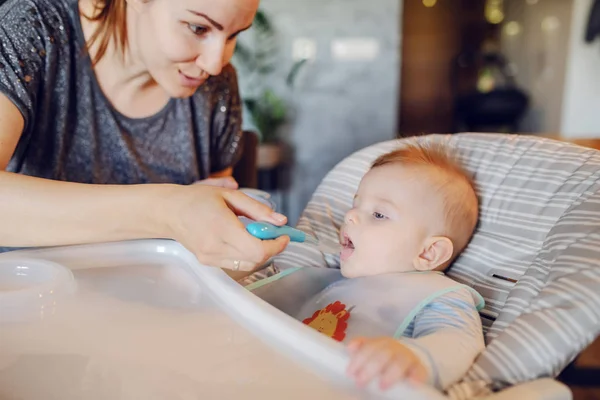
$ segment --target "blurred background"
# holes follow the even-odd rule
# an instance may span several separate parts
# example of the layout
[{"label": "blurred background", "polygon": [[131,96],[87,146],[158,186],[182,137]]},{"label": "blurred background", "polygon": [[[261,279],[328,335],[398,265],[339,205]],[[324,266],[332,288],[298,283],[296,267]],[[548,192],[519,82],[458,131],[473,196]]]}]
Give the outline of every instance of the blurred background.
[{"label": "blurred background", "polygon": [[558,138],[600,138],[600,40],[594,40],[600,29],[600,8],[596,0],[327,0],[262,0],[259,14],[252,29],[241,36],[233,63],[237,68],[243,97],[245,101],[245,129],[257,133],[259,138],[258,163],[259,168],[258,187],[269,191],[293,225],[320,181],[331,168],[349,154],[373,143],[398,137],[434,133],[450,133],[470,131],[536,134]]}]

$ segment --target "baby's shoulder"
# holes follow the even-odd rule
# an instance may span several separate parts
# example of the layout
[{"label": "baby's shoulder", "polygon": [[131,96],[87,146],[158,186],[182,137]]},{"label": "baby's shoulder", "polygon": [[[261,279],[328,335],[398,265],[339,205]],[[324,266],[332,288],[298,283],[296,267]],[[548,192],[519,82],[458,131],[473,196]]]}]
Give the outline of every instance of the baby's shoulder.
[{"label": "baby's shoulder", "polygon": [[450,313],[457,311],[467,312],[470,314],[477,314],[485,305],[484,301],[480,294],[466,286],[462,286],[450,291],[438,295],[430,301],[424,309],[424,311],[431,310],[431,311],[440,312],[444,311]]},{"label": "baby's shoulder", "polygon": [[466,305],[470,308],[474,308],[478,311],[485,306],[485,302],[481,294],[471,287],[465,284],[459,282],[451,278],[444,274],[429,274],[424,279],[430,283],[431,287],[434,291],[431,296],[432,300],[431,303],[443,302],[449,305],[453,305],[463,307]]}]

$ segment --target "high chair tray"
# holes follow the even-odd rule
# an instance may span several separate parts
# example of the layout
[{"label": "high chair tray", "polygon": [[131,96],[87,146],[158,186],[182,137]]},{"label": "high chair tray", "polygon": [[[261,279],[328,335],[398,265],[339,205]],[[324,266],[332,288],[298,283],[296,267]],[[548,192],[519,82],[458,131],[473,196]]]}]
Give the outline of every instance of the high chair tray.
[{"label": "high chair tray", "polygon": [[252,294],[219,269],[200,265],[194,256],[176,242],[164,240],[138,241],[17,251],[0,255],[0,399],[93,399],[343,399],[384,398],[445,399],[432,388],[416,388],[402,384],[381,395],[373,384],[367,391],[358,391],[344,373],[348,360],[343,346],[288,316]]}]

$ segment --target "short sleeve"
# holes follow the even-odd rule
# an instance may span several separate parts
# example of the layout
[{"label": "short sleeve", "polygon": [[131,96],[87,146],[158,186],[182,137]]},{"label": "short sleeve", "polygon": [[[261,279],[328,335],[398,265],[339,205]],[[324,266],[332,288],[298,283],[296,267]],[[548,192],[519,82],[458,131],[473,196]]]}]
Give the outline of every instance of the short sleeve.
[{"label": "short sleeve", "polygon": [[429,371],[430,382],[439,389],[444,390],[455,383],[465,375],[477,357],[485,347],[480,318],[471,294],[468,290],[464,289],[443,295],[429,304],[415,317],[412,337],[400,339],[403,343],[413,350],[421,360]]},{"label": "short sleeve", "polygon": [[36,111],[36,104],[42,91],[44,77],[48,74],[49,59],[56,56],[56,45],[61,39],[60,32],[64,32],[65,28],[56,10],[40,2],[24,0],[9,0],[0,7],[0,91],[10,99],[20,111],[25,121],[25,130],[27,130]]},{"label": "short sleeve", "polygon": [[219,84],[215,86],[217,100],[214,112],[213,127],[211,134],[211,158],[210,173],[215,173],[226,169],[235,165],[241,156],[242,148],[240,142],[242,135],[242,112],[236,72],[232,65],[227,65],[219,78]]}]

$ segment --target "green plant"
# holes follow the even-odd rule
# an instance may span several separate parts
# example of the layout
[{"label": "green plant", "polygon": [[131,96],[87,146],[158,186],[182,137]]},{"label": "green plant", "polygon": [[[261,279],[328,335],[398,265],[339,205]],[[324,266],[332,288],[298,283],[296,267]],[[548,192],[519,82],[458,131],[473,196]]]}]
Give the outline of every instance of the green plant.
[{"label": "green plant", "polygon": [[[246,84],[242,91],[243,103],[248,115],[258,132],[262,143],[270,143],[279,141],[279,128],[288,121],[288,106],[286,102],[271,86],[277,67],[281,62],[279,55],[278,37],[273,25],[265,12],[260,9],[256,14],[252,29],[244,37],[245,41],[238,41],[234,55],[233,62]],[[296,78],[306,60],[299,60],[293,64],[286,76],[285,83],[288,88],[293,88]]]}]

